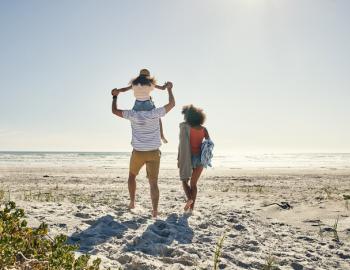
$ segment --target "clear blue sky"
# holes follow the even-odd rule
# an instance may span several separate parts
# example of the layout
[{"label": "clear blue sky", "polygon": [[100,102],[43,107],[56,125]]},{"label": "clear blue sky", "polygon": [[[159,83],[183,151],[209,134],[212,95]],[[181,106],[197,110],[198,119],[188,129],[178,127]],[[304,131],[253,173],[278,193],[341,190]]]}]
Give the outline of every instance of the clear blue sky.
[{"label": "clear blue sky", "polygon": [[[248,152],[350,152],[350,27],[350,0],[255,0],[101,1],[2,1],[0,8],[0,150],[52,150],[119,151],[131,150],[129,121],[114,117],[111,113],[111,88],[124,86],[137,74],[140,68],[148,68],[161,83],[167,80],[173,81],[177,107],[163,119],[165,131],[170,143],[162,147],[163,151],[176,151],[178,139],[178,123],[182,121],[181,106],[192,103],[206,110],[208,120],[206,124],[216,144],[217,151]],[[131,108],[134,98],[129,92],[120,98],[120,107]],[[158,92],[153,95],[157,106],[167,102],[166,92]]]}]

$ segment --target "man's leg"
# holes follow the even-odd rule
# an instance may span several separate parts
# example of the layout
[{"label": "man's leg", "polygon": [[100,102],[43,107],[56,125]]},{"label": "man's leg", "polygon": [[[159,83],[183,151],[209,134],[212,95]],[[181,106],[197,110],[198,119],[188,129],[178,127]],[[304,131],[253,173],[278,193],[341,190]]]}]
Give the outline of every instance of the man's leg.
[{"label": "man's leg", "polygon": [[152,203],[152,209],[153,207],[152,215],[155,219],[157,217],[158,213],[159,194],[158,182],[157,179],[149,179],[150,188],[150,192]]},{"label": "man's leg", "polygon": [[150,151],[146,154],[148,154],[146,165],[147,176],[149,180],[150,188],[150,192],[152,203],[152,207],[153,209],[152,214],[153,218],[156,218],[158,214],[159,191],[158,186],[158,180],[160,161],[161,152],[158,150],[154,151]]},{"label": "man's leg", "polygon": [[129,192],[130,198],[129,210],[135,208],[135,203],[136,185],[136,175],[132,174],[134,173],[129,172],[128,185]]},{"label": "man's leg", "polygon": [[143,165],[144,165],[145,161],[144,161],[142,153],[139,152],[134,150],[132,153],[130,160],[129,171],[128,186],[130,198],[129,210],[135,208],[135,204],[136,184],[136,177]]}]

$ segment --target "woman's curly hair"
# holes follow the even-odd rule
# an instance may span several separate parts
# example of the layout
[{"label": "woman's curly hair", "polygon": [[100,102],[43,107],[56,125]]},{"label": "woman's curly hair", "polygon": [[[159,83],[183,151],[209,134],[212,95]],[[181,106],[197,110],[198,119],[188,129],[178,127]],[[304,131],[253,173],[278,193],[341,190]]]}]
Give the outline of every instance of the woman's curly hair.
[{"label": "woman's curly hair", "polygon": [[205,122],[206,116],[203,111],[202,109],[194,107],[191,103],[191,105],[187,105],[183,107],[182,112],[182,113],[184,116],[186,122],[192,127],[199,126],[203,124]]}]

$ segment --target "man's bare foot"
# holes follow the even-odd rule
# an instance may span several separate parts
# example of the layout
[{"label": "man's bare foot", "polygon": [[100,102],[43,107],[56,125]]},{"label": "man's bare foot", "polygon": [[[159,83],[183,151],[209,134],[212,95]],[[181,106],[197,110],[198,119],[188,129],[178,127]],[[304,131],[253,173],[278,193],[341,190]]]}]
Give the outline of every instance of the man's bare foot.
[{"label": "man's bare foot", "polygon": [[155,218],[153,219],[157,218],[158,214],[158,211],[156,210],[152,210],[152,218]]},{"label": "man's bare foot", "polygon": [[193,199],[192,201],[191,199],[187,201],[184,208],[184,211],[187,211],[189,208],[190,210],[190,208],[193,203]]},{"label": "man's bare foot", "polygon": [[133,201],[131,201],[129,205],[129,209],[134,209],[135,207],[135,202]]},{"label": "man's bare foot", "polygon": [[161,137],[162,142],[165,144],[169,143],[168,142],[166,138],[165,137]]}]

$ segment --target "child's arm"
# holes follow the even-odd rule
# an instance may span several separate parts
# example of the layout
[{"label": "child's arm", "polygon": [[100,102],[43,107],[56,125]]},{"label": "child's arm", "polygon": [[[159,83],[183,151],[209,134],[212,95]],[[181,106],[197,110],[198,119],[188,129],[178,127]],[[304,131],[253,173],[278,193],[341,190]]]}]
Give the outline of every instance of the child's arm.
[{"label": "child's arm", "polygon": [[163,86],[155,85],[155,88],[162,90],[165,90],[167,85],[167,81],[166,84],[165,82]]},{"label": "child's arm", "polygon": [[129,86],[122,88],[118,88],[120,89],[114,88],[116,89],[120,92],[125,92],[132,89],[132,85],[129,85]]}]

